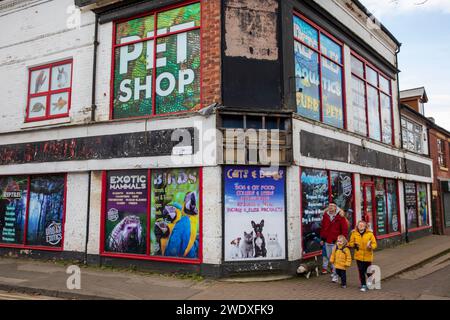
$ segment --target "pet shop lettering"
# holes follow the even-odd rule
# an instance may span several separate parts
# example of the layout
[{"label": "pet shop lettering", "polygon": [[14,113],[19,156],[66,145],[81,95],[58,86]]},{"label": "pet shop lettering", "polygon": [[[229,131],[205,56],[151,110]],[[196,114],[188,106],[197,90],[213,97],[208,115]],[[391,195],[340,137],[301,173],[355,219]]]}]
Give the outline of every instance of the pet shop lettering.
[{"label": "pet shop lettering", "polygon": [[[171,95],[177,89],[179,94],[184,94],[186,87],[194,82],[195,78],[195,73],[192,69],[186,68],[181,68],[176,76],[169,72],[163,72],[156,77],[156,95],[164,97]],[[127,46],[120,47],[119,73],[122,75],[129,73],[129,64],[137,60],[142,59],[142,55],[145,54],[146,64],[146,70],[153,70],[154,62],[154,41],[152,40],[145,43],[142,42]],[[120,102],[124,103],[129,102],[132,98],[136,101],[140,100],[141,92],[145,90],[145,99],[150,99],[152,96],[152,75],[147,75],[144,80],[139,77],[132,79],[123,79],[119,86],[120,93],[118,98]],[[182,64],[187,61],[188,45],[186,33],[177,34],[177,41],[176,60],[177,64]],[[156,59],[156,64],[157,68],[165,68],[168,64],[168,57],[161,57]],[[156,46],[156,54],[159,56],[168,52],[166,43],[161,43]],[[132,42],[141,40],[140,36],[130,36],[121,39],[122,43]],[[149,32],[146,37],[152,37],[154,32]],[[144,54],[144,46],[146,47]]]},{"label": "pet shop lettering", "polygon": [[132,190],[142,190],[147,188],[147,177],[144,175],[122,175],[120,176],[111,176],[110,181],[110,189],[113,190],[127,189]]}]

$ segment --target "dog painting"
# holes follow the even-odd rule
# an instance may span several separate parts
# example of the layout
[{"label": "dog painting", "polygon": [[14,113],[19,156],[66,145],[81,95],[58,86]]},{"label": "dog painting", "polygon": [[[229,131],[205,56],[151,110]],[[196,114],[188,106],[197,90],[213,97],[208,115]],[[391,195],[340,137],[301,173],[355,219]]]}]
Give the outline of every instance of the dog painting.
[{"label": "dog painting", "polygon": [[122,219],[122,221],[115,226],[110,235],[108,240],[109,250],[115,252],[119,252],[126,253],[128,252],[137,253],[141,247],[143,243],[142,229],[141,222],[139,217],[134,215],[130,215]]},{"label": "dog painting", "polygon": [[266,257],[267,253],[265,239],[263,233],[264,224],[264,220],[260,220],[262,221],[258,224],[257,224],[253,221],[251,221],[251,224],[255,233],[254,245],[255,251],[255,258],[262,257]]},{"label": "dog painting", "polygon": [[239,236],[238,238],[233,240],[230,244],[231,245],[231,249],[230,258],[233,259],[239,259],[241,256],[240,245],[241,239]]}]

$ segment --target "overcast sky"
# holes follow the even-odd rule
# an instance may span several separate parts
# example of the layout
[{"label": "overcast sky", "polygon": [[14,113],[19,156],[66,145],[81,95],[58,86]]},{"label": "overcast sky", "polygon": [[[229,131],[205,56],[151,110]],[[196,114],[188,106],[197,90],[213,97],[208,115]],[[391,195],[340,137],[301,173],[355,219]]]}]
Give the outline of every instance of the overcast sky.
[{"label": "overcast sky", "polygon": [[425,86],[430,101],[426,106],[425,113],[426,117],[434,117],[437,124],[450,131],[450,0],[360,0],[391,32],[402,44],[399,60],[400,76],[400,86],[401,90],[418,87]]}]

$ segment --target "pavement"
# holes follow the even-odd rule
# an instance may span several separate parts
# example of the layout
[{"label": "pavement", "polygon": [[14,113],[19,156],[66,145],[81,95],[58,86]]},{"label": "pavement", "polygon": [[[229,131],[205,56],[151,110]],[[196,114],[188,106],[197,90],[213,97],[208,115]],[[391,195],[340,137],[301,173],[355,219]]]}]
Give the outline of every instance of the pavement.
[{"label": "pavement", "polygon": [[[382,250],[375,252],[375,263],[381,267],[382,290],[372,290],[366,293],[360,293],[358,289],[358,278],[355,262],[348,272],[348,289],[343,289],[330,281],[330,276],[312,277],[308,279],[301,276],[288,279],[284,277],[250,277],[238,282],[227,279],[206,279],[196,276],[190,277],[95,267],[80,267],[80,289],[69,289],[67,283],[72,284],[66,271],[68,266],[58,262],[46,262],[23,258],[0,258],[0,290],[22,294],[39,295],[64,299],[128,299],[177,300],[239,300],[280,299],[287,300],[320,299],[368,299],[372,300],[383,299],[431,299],[448,295],[437,292],[426,291],[411,295],[407,287],[424,278],[434,276],[433,281],[439,282],[437,273],[442,273],[441,277],[445,277],[445,270],[449,269],[450,237],[432,235],[415,241],[392,248]],[[424,289],[428,286],[428,282],[421,282]],[[398,286],[390,284],[400,281]],[[447,287],[441,289],[446,292]]]}]

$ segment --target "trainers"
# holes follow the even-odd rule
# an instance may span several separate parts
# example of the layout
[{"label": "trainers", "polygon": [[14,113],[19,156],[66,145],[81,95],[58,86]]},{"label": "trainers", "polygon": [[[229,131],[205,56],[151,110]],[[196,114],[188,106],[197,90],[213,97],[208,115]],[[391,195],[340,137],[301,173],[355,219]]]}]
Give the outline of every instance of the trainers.
[{"label": "trainers", "polygon": [[366,286],[362,286],[360,289],[361,292],[366,292],[367,291],[367,287]]},{"label": "trainers", "polygon": [[348,287],[345,285],[341,285],[342,286],[340,287],[344,289]]},{"label": "trainers", "polygon": [[322,275],[323,273],[323,275],[328,273],[327,269],[325,269],[323,268],[321,272]]},{"label": "trainers", "polygon": [[334,283],[338,283],[338,277],[337,276],[333,276],[332,278],[332,282]]}]

